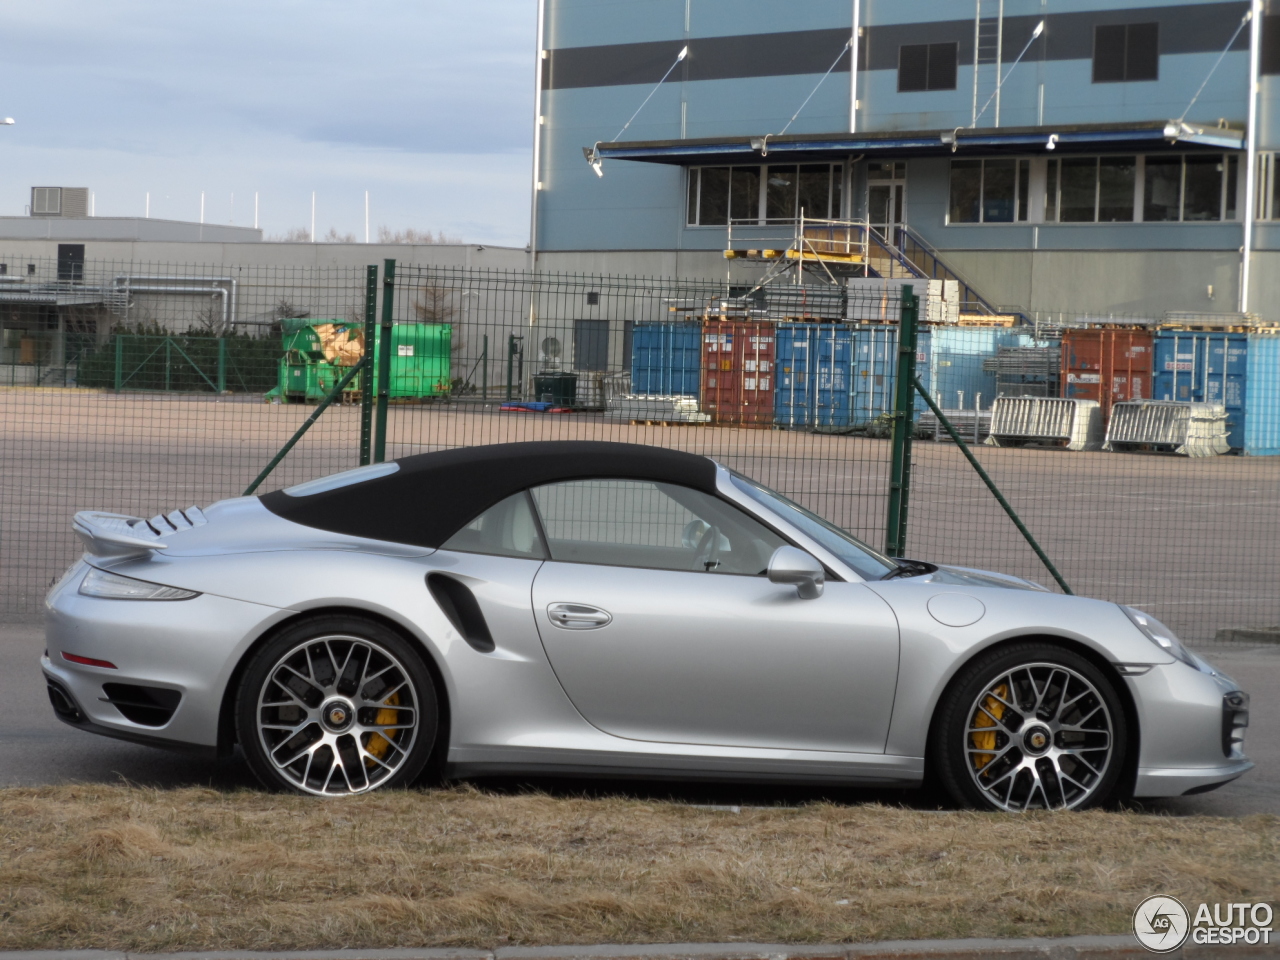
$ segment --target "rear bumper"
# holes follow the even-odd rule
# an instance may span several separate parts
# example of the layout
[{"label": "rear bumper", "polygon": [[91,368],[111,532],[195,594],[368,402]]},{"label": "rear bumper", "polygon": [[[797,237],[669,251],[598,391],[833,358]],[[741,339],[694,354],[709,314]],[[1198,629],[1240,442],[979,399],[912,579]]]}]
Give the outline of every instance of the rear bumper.
[{"label": "rear bumper", "polygon": [[[256,635],[287,611],[206,594],[190,600],[173,601],[108,600],[77,594],[82,568],[54,588],[46,602],[46,653],[40,662],[47,682],[55,684],[75,710],[60,709],[55,697],[52,707],[61,720],[84,730],[126,740],[170,747],[217,748],[222,697],[235,666]],[[116,706],[138,691],[164,696],[177,706],[167,712]],[[114,668],[70,662],[63,653],[109,662]]]},{"label": "rear bumper", "polygon": [[84,731],[128,742],[208,756],[213,759],[218,754],[217,747],[182,742],[143,732],[139,729],[108,726],[91,720],[67,686],[57,676],[48,657],[43,655],[41,663],[46,682],[50,689],[50,698],[54,703],[54,711],[56,718],[68,725]]}]

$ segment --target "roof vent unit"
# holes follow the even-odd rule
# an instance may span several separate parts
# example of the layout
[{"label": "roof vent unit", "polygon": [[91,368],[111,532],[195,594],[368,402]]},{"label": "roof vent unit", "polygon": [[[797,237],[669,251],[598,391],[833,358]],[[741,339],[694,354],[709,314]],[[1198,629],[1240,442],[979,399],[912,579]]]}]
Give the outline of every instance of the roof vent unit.
[{"label": "roof vent unit", "polygon": [[89,188],[51,187],[33,187],[31,191],[30,216],[35,217],[87,217],[89,205]]}]

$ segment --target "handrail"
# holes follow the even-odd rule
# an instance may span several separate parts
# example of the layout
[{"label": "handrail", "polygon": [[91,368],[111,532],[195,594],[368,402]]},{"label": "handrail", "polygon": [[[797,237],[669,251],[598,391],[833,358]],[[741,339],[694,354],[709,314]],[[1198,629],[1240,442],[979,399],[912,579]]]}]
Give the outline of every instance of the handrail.
[{"label": "handrail", "polygon": [[911,278],[920,279],[929,279],[919,266],[912,262],[906,254],[877,231],[873,229],[868,231],[868,235],[875,244],[881,250],[892,260],[905,269]]},{"label": "handrail", "polygon": [[[990,316],[1003,313],[1017,315],[1025,322],[1030,322],[1026,312],[1020,309],[1008,310],[998,309],[978,293],[971,281],[946,263],[935,248],[905,224],[895,226],[900,238],[905,238],[931,260],[929,274],[921,274],[930,279],[954,280],[962,286],[962,302],[976,305],[980,311]],[[944,276],[939,276],[940,271]]]}]

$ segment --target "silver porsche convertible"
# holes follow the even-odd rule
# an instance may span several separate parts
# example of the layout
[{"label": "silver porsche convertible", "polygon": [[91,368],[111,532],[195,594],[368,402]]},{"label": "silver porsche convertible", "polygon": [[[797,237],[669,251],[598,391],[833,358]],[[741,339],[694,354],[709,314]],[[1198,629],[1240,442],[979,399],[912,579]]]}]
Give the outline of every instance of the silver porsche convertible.
[{"label": "silver porsche convertible", "polygon": [[47,650],[42,662],[53,710],[62,721],[105,736],[225,754],[239,744],[255,774],[267,785],[328,797],[404,785],[423,775],[554,774],[913,786],[930,777],[961,804],[987,809],[1079,808],[1115,798],[1182,795],[1219,787],[1252,768],[1242,749],[1249,701],[1238,685],[1187,650],[1165,626],[1136,608],[1055,593],[1017,577],[887,557],[783,496],[708,458],[651,447],[597,442],[527,442],[434,452],[360,468],[257,497],[243,497],[146,519],[96,512],[77,513],[73,526],[88,548],[47,597]]}]

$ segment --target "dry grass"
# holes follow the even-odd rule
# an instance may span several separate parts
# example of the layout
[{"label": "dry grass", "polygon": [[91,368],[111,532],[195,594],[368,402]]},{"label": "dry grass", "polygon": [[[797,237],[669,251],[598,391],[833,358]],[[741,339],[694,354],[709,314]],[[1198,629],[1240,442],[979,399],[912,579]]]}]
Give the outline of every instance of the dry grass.
[{"label": "dry grass", "polygon": [[1154,892],[1170,893],[1194,902],[1276,900],[1280,818],[1173,818],[1125,813],[1007,816],[829,805],[723,812],[637,799],[560,799],[537,795],[490,795],[468,787],[330,801],[249,792],[155,791],[121,785],[0,790],[0,949],[96,947],[140,950],[465,945],[746,940],[806,942],[964,936],[1024,936],[1123,932],[1136,902]]}]

